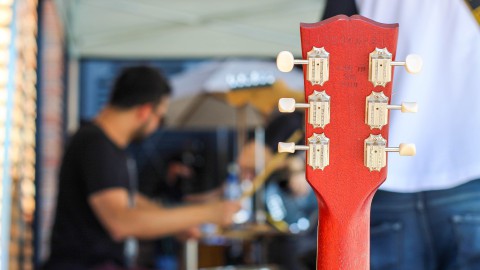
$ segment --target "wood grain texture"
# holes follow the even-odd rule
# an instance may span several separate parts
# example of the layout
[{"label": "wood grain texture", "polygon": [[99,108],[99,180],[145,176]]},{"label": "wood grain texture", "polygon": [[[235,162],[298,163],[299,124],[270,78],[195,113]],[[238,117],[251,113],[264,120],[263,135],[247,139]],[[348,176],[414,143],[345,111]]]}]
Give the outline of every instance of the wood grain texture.
[{"label": "wood grain texture", "polygon": [[[398,24],[381,24],[358,15],[350,17],[339,15],[318,23],[310,24],[301,24],[302,55],[305,60],[308,53],[314,46],[318,48],[323,47],[330,53],[329,71],[330,79],[323,86],[313,85],[304,78],[306,103],[310,94],[315,90],[319,91],[324,90],[331,96],[331,122],[323,129],[315,128],[306,121],[306,140],[314,133],[324,133],[330,140],[330,165],[323,170],[312,170],[311,166],[306,165],[306,175],[308,181],[316,193],[319,206],[319,215],[317,269],[328,270],[338,269],[361,270],[369,269],[370,208],[373,196],[378,187],[385,181],[387,174],[387,167],[378,172],[371,172],[364,165],[364,140],[371,134],[381,134],[388,142],[388,125],[379,130],[372,130],[365,123],[365,99],[373,91],[382,92],[391,99],[391,82],[384,87],[379,86],[375,87],[368,80],[369,54],[376,48],[387,48],[395,58],[398,30]],[[304,75],[308,68],[304,65]]]}]

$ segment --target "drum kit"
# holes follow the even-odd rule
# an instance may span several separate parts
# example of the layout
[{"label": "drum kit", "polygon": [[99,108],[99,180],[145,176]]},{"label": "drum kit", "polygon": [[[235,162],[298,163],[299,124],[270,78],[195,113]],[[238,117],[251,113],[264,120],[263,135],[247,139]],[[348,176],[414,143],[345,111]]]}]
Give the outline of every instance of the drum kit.
[{"label": "drum kit", "polygon": [[[203,237],[198,241],[192,239],[185,247],[185,264],[187,270],[196,269],[280,269],[274,265],[267,265],[268,259],[268,243],[277,238],[310,234],[316,229],[317,214],[316,201],[311,189],[308,189],[306,194],[297,196],[282,187],[281,181],[293,174],[299,175],[299,171],[293,171],[299,162],[295,158],[289,157],[280,153],[275,156],[258,176],[252,180],[252,189],[243,193],[243,200],[251,200],[251,195],[256,192],[265,184],[264,199],[264,209],[266,218],[264,222],[258,221],[235,224],[229,228],[223,229],[207,225],[203,228],[205,232]],[[243,257],[238,262],[249,264],[241,266],[229,266],[209,268],[222,263],[227,263],[223,258],[228,257],[227,253],[233,248]],[[283,178],[278,170],[274,170],[279,162],[284,162],[294,165],[285,167]],[[297,133],[288,141],[295,141],[297,136],[301,136],[301,133]],[[308,199],[310,206],[313,202],[314,207],[304,207]],[[250,212],[253,217],[256,212]],[[304,162],[300,158],[300,163]],[[242,249],[239,253],[238,248]]]}]

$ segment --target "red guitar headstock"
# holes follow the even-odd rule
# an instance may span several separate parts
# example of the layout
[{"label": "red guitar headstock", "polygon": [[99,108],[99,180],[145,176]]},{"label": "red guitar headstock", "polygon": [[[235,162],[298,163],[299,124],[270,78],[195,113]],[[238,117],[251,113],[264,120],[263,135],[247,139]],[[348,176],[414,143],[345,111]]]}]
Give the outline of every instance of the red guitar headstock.
[{"label": "red guitar headstock", "polygon": [[278,108],[283,112],[290,112],[298,108],[306,108],[305,127],[305,137],[306,145],[300,146],[289,143],[279,143],[279,152],[307,151],[306,177],[318,197],[320,215],[318,251],[318,269],[368,269],[369,217],[371,200],[378,187],[384,182],[387,176],[387,152],[398,152],[402,155],[415,155],[415,146],[411,144],[402,144],[398,147],[388,147],[388,110],[398,109],[404,112],[413,112],[417,110],[415,103],[407,102],[400,105],[390,105],[392,91],[393,65],[404,65],[409,72],[414,73],[419,72],[422,64],[420,58],[415,55],[408,56],[405,62],[394,62],[397,44],[398,24],[381,24],[358,15],[350,17],[341,15],[313,24],[301,24],[302,60],[294,60],[290,52],[281,52],[277,59],[278,68],[282,71],[290,71],[294,64],[303,64],[305,92],[305,103],[297,104],[291,99],[280,99]]}]

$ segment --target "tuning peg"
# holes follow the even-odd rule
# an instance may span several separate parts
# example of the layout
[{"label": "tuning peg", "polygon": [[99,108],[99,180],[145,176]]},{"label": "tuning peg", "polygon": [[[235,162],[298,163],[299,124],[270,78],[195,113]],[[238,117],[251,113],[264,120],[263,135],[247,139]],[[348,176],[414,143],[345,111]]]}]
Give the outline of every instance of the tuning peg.
[{"label": "tuning peg", "polygon": [[406,71],[413,74],[421,71],[423,64],[422,58],[419,55],[411,54],[407,56],[405,61],[392,61],[392,55],[387,48],[379,49],[381,48],[377,48],[372,52],[370,53],[369,70],[369,81],[373,83],[374,86],[384,86],[391,81],[392,77],[392,73],[391,66],[405,66]]},{"label": "tuning peg", "polygon": [[416,149],[415,144],[400,143],[399,147],[386,147],[385,150],[387,152],[399,152],[399,155],[402,156],[415,156],[416,153]]},{"label": "tuning peg", "polygon": [[276,61],[278,69],[283,72],[290,72],[295,64],[308,64],[308,60],[299,59],[301,60],[294,59],[294,57],[292,53],[288,51],[283,51],[278,54]]},{"label": "tuning peg", "polygon": [[404,102],[400,105],[388,105],[389,99],[383,92],[377,92],[373,91],[366,99],[366,112],[365,123],[370,126],[371,129],[377,128],[381,129],[385,125],[388,123],[388,110],[399,110],[404,113],[408,112],[410,113],[414,113],[418,111],[418,107],[416,102]]},{"label": "tuning peg", "polygon": [[418,106],[416,102],[404,102],[400,105],[387,105],[386,108],[392,110],[399,110],[403,113],[416,113],[418,110]]},{"label": "tuning peg", "polygon": [[314,91],[308,98],[309,103],[296,103],[295,99],[291,98],[281,98],[278,103],[279,111],[284,113],[288,113],[293,112],[297,108],[309,109],[308,114],[308,118],[307,120],[309,124],[313,125],[314,128],[323,128],[330,123],[330,96],[327,95],[325,91]]},{"label": "tuning peg", "polygon": [[411,54],[407,56],[405,61],[401,62],[402,61],[392,61],[390,64],[393,66],[404,66],[408,73],[415,74],[420,72],[422,68],[423,64],[423,60],[422,59],[419,55],[413,54]]},{"label": "tuning peg", "polygon": [[312,86],[317,84],[322,86],[329,78],[329,54],[323,47],[319,48],[313,47],[311,51],[307,52],[307,59],[294,59],[292,52],[284,51],[280,52],[277,57],[277,66],[280,71],[284,72],[288,72],[292,70],[295,64],[301,64],[308,65],[308,68],[306,70],[306,79],[311,82]]},{"label": "tuning peg", "polygon": [[292,142],[287,143],[283,142],[278,142],[278,152],[283,153],[293,153],[299,150],[308,150],[307,155],[307,164],[314,170],[318,169],[322,170],[329,165],[329,144],[330,140],[326,137],[324,133],[319,134],[313,133],[311,137],[308,138],[308,146],[304,145],[296,145]]},{"label": "tuning peg", "polygon": [[309,150],[309,147],[304,145],[295,145],[295,143],[291,142],[292,143],[279,142],[278,145],[278,152],[281,153],[293,153],[298,150]]},{"label": "tuning peg", "polygon": [[386,166],[387,162],[387,152],[398,152],[402,156],[414,156],[416,153],[416,149],[414,144],[408,144],[402,143],[397,147],[386,147],[387,141],[380,134],[376,135],[370,134],[370,136],[365,140],[364,144],[365,150],[364,161],[364,165],[371,171],[379,171]]},{"label": "tuning peg", "polygon": [[296,103],[295,99],[291,98],[281,98],[280,100],[279,98],[278,107],[280,112],[289,113],[295,111],[295,108],[309,108],[310,106],[310,104],[304,103]]}]

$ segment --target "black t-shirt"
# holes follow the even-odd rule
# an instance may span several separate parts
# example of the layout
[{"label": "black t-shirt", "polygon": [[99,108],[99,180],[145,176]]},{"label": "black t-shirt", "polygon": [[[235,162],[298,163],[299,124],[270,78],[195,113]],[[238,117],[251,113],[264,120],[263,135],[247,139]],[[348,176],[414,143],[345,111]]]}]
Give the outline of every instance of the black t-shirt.
[{"label": "black t-shirt", "polygon": [[50,260],[46,268],[56,269],[55,265],[78,265],[78,269],[83,266],[86,270],[94,265],[110,262],[121,265],[123,261],[123,242],[115,242],[97,218],[88,202],[89,196],[99,191],[117,187],[129,189],[129,182],[127,164],[127,153],[112,142],[99,127],[90,123],[80,128],[72,138],[65,152],[60,170],[59,187],[55,220],[51,240],[51,251]]}]

